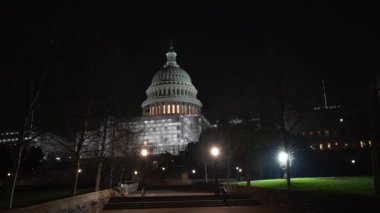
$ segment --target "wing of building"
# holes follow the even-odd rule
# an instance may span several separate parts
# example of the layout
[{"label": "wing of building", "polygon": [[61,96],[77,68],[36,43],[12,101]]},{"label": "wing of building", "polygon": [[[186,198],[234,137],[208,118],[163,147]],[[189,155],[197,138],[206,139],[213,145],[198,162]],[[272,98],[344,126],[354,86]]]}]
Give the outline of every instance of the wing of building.
[{"label": "wing of building", "polygon": [[147,98],[142,104],[142,112],[143,116],[135,119],[129,123],[131,128],[138,133],[138,144],[141,146],[146,146],[150,147],[153,154],[158,154],[167,152],[176,155],[181,151],[185,150],[187,144],[191,142],[197,142],[202,129],[207,128],[210,124],[201,114],[202,104],[197,98],[197,90],[193,84],[188,73],[177,64],[176,59],[177,55],[171,43],[169,50],[166,54],[167,60],[165,65],[154,76],[151,84],[146,91]]}]

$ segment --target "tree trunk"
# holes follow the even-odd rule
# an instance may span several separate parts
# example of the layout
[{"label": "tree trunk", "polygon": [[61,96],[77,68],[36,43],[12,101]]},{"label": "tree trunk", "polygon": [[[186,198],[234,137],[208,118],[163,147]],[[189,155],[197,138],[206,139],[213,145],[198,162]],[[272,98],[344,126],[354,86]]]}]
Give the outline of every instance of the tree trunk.
[{"label": "tree trunk", "polygon": [[96,181],[95,191],[99,191],[100,187],[101,172],[102,170],[103,165],[103,161],[101,161],[103,160],[99,161],[97,168]]},{"label": "tree trunk", "polygon": [[107,114],[104,119],[103,135],[102,139],[101,148],[99,155],[99,157],[97,169],[96,180],[95,191],[99,191],[100,185],[101,174],[103,165],[104,157],[104,153],[106,144],[107,136],[108,123],[108,119]]},{"label": "tree trunk", "polygon": [[86,112],[85,118],[84,118],[80,132],[80,136],[76,145],[75,155],[74,176],[74,180],[72,192],[73,196],[76,196],[77,187],[78,183],[78,179],[80,166],[80,158],[81,153],[85,140],[85,135],[87,131],[88,120],[90,115],[91,95],[90,96],[87,101]]},{"label": "tree trunk", "polygon": [[[13,176],[12,185],[9,200],[9,204],[8,208],[11,209],[12,209],[13,203],[14,192],[15,190],[17,180],[19,171],[20,170],[22,154],[23,150],[23,145],[21,140],[21,144],[19,146],[18,158],[17,163],[15,170],[15,174]],[[23,133],[21,134],[20,132],[21,137],[19,137],[19,139],[22,138],[23,141]]]},{"label": "tree trunk", "polygon": [[380,104],[379,105],[380,94],[380,81],[379,77],[373,68],[370,80],[370,116],[372,120],[372,125],[373,139],[371,147],[371,155],[374,184],[375,194],[377,199],[380,200],[380,137],[379,133],[380,129],[380,114],[379,110]]},{"label": "tree trunk", "polygon": [[110,171],[109,184],[109,188],[112,188],[113,184],[113,166],[111,165]]},{"label": "tree trunk", "polygon": [[80,163],[80,156],[78,151],[76,154],[75,161],[74,172],[73,170],[74,176],[74,181],[73,185],[72,194],[74,196],[76,196],[77,190],[78,179],[79,175]]}]

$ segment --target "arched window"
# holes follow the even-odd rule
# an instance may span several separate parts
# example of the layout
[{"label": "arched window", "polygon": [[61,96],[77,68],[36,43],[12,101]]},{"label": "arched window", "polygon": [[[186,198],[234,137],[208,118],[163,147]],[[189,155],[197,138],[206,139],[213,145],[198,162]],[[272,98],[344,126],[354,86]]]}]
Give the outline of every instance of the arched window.
[{"label": "arched window", "polygon": [[168,114],[171,114],[171,105],[169,103],[167,106],[167,110]]},{"label": "arched window", "polygon": [[164,103],[163,108],[163,114],[166,114],[166,105]]}]

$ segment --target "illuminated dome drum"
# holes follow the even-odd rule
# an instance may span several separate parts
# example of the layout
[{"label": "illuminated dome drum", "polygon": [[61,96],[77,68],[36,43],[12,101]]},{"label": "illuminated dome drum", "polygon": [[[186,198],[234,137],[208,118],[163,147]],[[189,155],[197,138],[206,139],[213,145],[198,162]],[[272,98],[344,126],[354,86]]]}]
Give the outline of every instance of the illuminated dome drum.
[{"label": "illuminated dome drum", "polygon": [[179,115],[196,115],[201,113],[202,104],[197,98],[197,91],[191,81],[189,74],[184,70],[180,68],[176,61],[176,53],[174,52],[173,45],[171,44],[168,52],[166,53],[167,61],[163,68],[154,75],[152,82],[146,92],[147,98],[142,104],[143,115],[145,116]]}]

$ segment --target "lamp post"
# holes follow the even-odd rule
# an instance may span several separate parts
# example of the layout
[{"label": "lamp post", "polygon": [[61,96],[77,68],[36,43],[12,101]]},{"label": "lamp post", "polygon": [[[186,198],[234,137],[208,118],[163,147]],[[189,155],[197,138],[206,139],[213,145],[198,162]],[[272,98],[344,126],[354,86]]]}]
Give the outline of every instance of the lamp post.
[{"label": "lamp post", "polygon": [[140,153],[143,158],[143,166],[142,181],[142,189],[146,188],[145,187],[146,169],[146,158],[148,155],[149,154],[148,149],[144,148],[142,148]]},{"label": "lamp post", "polygon": [[351,162],[353,169],[353,176],[357,175],[356,174],[355,170],[356,160],[352,159],[354,160],[351,160]]},{"label": "lamp post", "polygon": [[218,147],[213,147],[210,149],[210,153],[211,155],[214,159],[214,176],[215,180],[214,181],[216,189],[216,195],[219,195],[218,181],[217,172],[217,159],[220,153],[220,151]]},{"label": "lamp post", "polygon": [[291,166],[292,156],[291,156],[287,153],[283,151],[282,151],[280,152],[279,153],[277,158],[278,160],[280,165],[284,171],[284,178],[287,178],[288,172],[287,170],[288,166],[287,164],[289,163],[289,167]]}]

